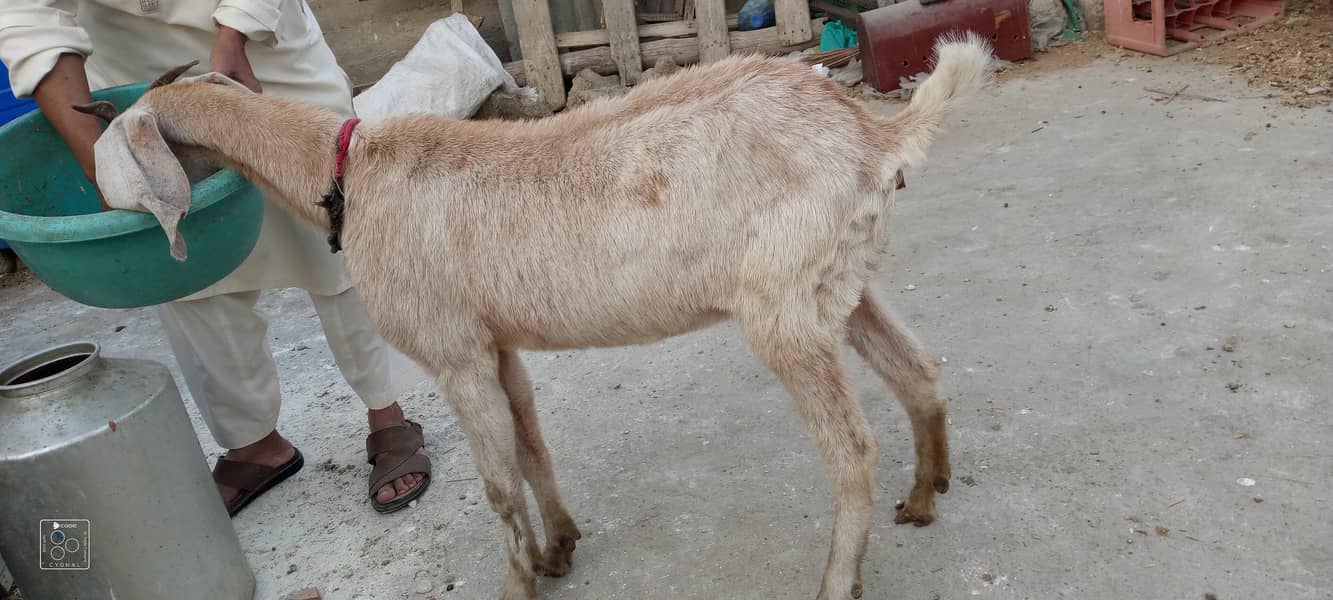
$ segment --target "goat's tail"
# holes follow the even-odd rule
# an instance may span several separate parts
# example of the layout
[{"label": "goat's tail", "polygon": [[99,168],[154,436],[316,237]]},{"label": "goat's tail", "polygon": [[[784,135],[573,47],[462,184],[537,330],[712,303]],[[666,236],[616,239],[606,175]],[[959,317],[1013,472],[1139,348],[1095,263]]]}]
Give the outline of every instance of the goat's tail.
[{"label": "goat's tail", "polygon": [[932,73],[913,93],[909,106],[895,115],[883,121],[882,139],[893,141],[890,150],[899,164],[893,166],[891,176],[896,176],[897,167],[918,165],[925,160],[926,152],[941,127],[944,117],[968,100],[989,82],[994,65],[991,44],[981,36],[970,31],[964,34],[948,34],[939,38],[935,47],[936,65]]}]

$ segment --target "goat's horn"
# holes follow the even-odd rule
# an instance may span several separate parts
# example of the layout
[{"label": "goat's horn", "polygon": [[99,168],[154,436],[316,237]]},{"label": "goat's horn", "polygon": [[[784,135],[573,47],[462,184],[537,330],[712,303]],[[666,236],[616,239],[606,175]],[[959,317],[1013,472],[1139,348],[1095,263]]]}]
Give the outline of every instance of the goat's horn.
[{"label": "goat's horn", "polygon": [[159,87],[167,85],[173,82],[181,75],[199,63],[198,59],[174,68],[170,70],[151,83],[148,87],[149,90]]},{"label": "goat's horn", "polygon": [[86,104],[77,104],[72,106],[73,109],[79,112],[99,117],[108,123],[114,120],[120,113],[113,104],[105,100],[101,100]]}]

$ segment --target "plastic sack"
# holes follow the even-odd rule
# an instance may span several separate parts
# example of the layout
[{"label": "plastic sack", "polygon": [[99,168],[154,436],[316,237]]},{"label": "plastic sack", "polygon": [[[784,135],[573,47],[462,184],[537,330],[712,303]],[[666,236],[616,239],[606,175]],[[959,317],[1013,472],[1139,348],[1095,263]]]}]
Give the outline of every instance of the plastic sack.
[{"label": "plastic sack", "polygon": [[747,31],[775,26],[775,9],[771,0],[747,0],[738,12],[738,31]]},{"label": "plastic sack", "polygon": [[456,13],[432,23],[406,56],[392,66],[382,79],[353,99],[354,108],[358,116],[363,118],[405,113],[420,113],[441,115],[459,119],[470,118],[492,92],[501,87],[507,92],[524,95],[535,94],[535,90],[519,87],[511,75],[505,71],[501,62],[465,15]]}]

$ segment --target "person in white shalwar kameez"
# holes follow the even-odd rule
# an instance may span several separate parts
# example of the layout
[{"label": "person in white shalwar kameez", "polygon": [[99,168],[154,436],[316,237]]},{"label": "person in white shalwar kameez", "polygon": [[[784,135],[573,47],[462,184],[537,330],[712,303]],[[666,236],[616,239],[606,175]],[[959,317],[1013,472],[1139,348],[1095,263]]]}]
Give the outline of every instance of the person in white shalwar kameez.
[{"label": "person in white shalwar kameez", "polygon": [[[231,514],[302,466],[302,454],[275,430],[281,401],[278,378],[267,336],[267,322],[255,308],[261,289],[298,287],[309,292],[339,369],[369,410],[368,457],[374,465],[369,492],[372,505],[382,512],[400,509],[427,488],[431,464],[422,451],[421,426],[406,420],[390,390],[388,348],[369,321],[344,270],[341,256],[330,252],[325,236],[268,201],[261,234],[254,250],[236,271],[203,291],[159,307],[162,323],[189,389],[216,443],[229,450],[214,469],[214,477]],[[96,183],[92,145],[104,128],[100,120],[70,108],[90,101],[89,91],[152,80],[174,67],[197,59],[201,61],[187,76],[212,71],[222,72],[258,92],[297,99],[353,115],[351,85],[323,38],[320,27],[305,0],[0,0],[0,58],[9,70],[15,96],[32,96],[66,141],[90,181]]]}]

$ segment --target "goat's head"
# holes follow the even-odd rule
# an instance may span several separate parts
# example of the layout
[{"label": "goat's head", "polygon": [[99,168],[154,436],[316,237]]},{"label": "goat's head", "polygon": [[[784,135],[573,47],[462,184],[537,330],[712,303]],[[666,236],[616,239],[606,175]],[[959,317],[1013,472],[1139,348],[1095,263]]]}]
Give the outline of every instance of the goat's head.
[{"label": "goat's head", "polygon": [[[194,61],[172,69],[151,83],[138,101],[122,113],[110,102],[100,101],[74,106],[74,110],[99,117],[109,124],[94,146],[98,187],[108,204],[114,208],[133,210],[146,210],[155,216],[168,235],[173,256],[184,261],[185,253],[184,242],[176,232],[176,224],[188,212],[191,200],[190,181],[178,152],[164,138],[154,103],[154,90],[170,85],[199,61]],[[231,85],[250,91],[239,83],[219,73],[208,73],[184,79],[180,83],[192,82]]]}]

